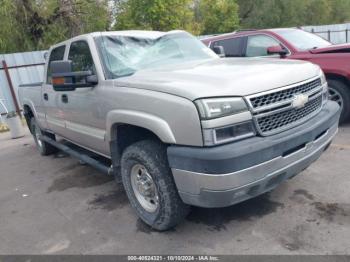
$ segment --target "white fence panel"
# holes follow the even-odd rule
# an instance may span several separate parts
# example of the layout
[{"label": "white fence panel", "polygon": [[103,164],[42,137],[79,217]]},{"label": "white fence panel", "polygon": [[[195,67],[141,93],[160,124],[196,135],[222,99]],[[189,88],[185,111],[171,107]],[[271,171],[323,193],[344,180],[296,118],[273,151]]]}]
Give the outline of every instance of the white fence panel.
[{"label": "white fence panel", "polygon": [[[8,110],[11,111],[15,110],[15,108],[11,94],[7,78],[5,72],[3,68],[2,61],[5,61],[9,69],[9,73],[14,89],[18,101],[18,89],[19,85],[24,84],[34,83],[43,81],[44,64],[45,62],[44,55],[45,51],[33,51],[35,52],[30,52],[7,54],[0,55],[0,98],[3,102]],[[5,109],[0,104],[0,114],[5,113]]]},{"label": "white fence panel", "polygon": [[345,24],[324,25],[320,26],[305,26],[301,28],[305,30],[314,33],[333,43],[334,44],[341,44],[350,42],[350,22]]}]

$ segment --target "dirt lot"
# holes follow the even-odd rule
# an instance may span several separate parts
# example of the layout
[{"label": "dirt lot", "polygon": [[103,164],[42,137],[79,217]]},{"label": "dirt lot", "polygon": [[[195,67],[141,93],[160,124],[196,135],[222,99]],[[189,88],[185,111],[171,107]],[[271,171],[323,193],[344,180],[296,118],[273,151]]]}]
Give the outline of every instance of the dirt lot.
[{"label": "dirt lot", "polygon": [[161,254],[317,254],[350,254],[350,125],[341,129],[333,144],[320,159],[300,175],[282,185],[271,193],[229,208],[219,209],[208,209],[194,208],[185,222],[169,232],[162,233],[154,232],[137,218],[130,206],[121,186],[117,185],[111,178],[100,174],[91,167],[80,165],[78,161],[70,157],[60,158],[59,156],[41,157],[37,151],[30,135],[16,140],[11,140],[8,132],[0,135],[0,254]]}]

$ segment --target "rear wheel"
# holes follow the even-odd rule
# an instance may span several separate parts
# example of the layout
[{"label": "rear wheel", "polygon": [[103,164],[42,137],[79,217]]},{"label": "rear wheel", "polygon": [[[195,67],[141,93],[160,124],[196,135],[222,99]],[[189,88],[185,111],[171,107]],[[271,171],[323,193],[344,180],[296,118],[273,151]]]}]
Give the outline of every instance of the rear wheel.
[{"label": "rear wheel", "polygon": [[139,217],[147,224],[157,230],[166,230],[175,226],[183,220],[187,215],[189,211],[189,206],[183,203],[178,194],[176,186],[170,169],[168,165],[166,154],[166,147],[159,142],[150,140],[144,140],[131,145],[123,153],[121,161],[122,178],[125,189],[131,204],[136,211]]},{"label": "rear wheel", "polygon": [[50,137],[51,139],[55,139],[55,136],[52,134],[42,131],[36,121],[34,117],[32,117],[30,123],[31,131],[33,135],[34,140],[39,151],[41,155],[49,155],[57,152],[59,150],[58,149],[46,142],[42,140],[43,135]]},{"label": "rear wheel", "polygon": [[338,80],[328,80],[329,90],[329,99],[338,103],[341,108],[341,114],[339,122],[342,123],[349,119],[350,115],[350,88],[342,82]]}]

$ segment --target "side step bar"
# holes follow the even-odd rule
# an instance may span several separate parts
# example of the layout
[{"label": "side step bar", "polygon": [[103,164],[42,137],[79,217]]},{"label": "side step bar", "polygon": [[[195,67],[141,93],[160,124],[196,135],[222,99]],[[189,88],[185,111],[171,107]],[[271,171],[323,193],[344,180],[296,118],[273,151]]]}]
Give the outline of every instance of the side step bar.
[{"label": "side step bar", "polygon": [[113,174],[113,166],[109,167],[105,165],[97,160],[83,153],[77,151],[71,148],[52,139],[46,136],[42,136],[42,140],[48,143],[62,151],[90,165],[100,171],[104,173],[104,174],[111,175]]}]

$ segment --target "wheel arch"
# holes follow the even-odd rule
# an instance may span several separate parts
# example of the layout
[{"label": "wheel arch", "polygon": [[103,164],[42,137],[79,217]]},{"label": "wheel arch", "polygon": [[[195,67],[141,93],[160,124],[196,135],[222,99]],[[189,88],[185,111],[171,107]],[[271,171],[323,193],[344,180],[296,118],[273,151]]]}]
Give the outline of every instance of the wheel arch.
[{"label": "wheel arch", "polygon": [[175,144],[176,142],[175,138],[169,126],[166,121],[156,116],[142,112],[125,110],[116,110],[107,114],[107,124],[106,141],[109,141],[110,150],[113,166],[117,167],[120,166],[120,161],[123,151],[130,145],[136,142],[147,139],[154,139],[160,141],[165,144]]},{"label": "wheel arch", "polygon": [[143,127],[133,125],[124,123],[115,123],[112,127],[112,141],[115,141],[119,154],[120,154],[130,145],[134,143],[142,140],[149,139],[161,141],[161,140],[155,133],[150,130]]},{"label": "wheel arch", "polygon": [[147,130],[155,135],[161,141],[165,143],[173,144],[177,143],[175,137],[170,127],[167,122],[163,119],[157,116],[142,112],[129,110],[115,110],[107,113],[107,127],[106,140],[111,141],[117,137],[117,131],[119,126],[126,125],[136,127],[145,130]]},{"label": "wheel arch", "polygon": [[32,134],[31,125],[31,118],[35,117],[35,112],[30,105],[26,104],[23,104],[23,111],[26,122],[29,129]]},{"label": "wheel arch", "polygon": [[340,81],[346,85],[349,89],[350,92],[350,82],[348,78],[342,75],[333,73],[325,73],[326,79],[329,80],[335,80]]}]

